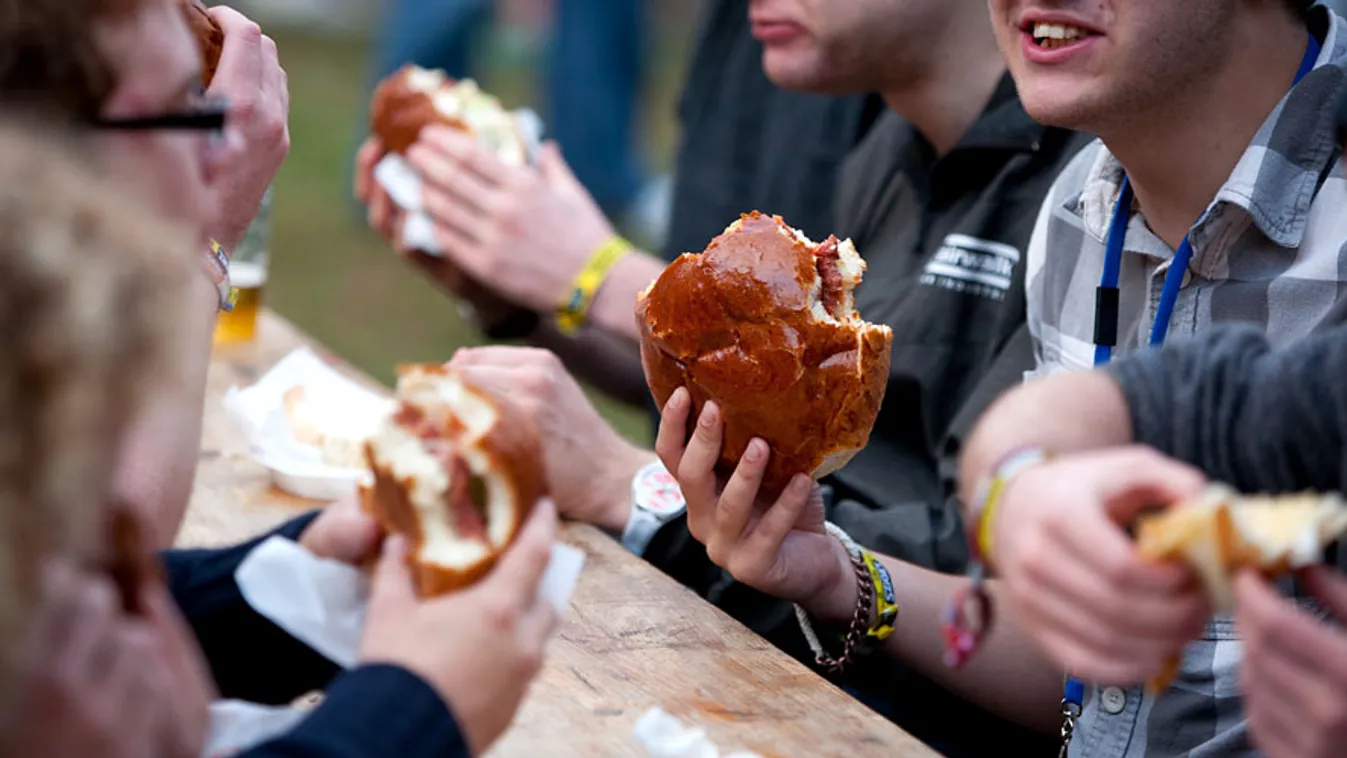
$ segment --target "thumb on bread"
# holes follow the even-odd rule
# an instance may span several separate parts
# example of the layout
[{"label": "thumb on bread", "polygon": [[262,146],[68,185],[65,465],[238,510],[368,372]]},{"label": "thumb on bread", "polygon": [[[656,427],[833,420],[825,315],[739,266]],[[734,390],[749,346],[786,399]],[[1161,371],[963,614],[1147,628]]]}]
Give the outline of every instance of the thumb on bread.
[{"label": "thumb on bread", "polygon": [[417,602],[417,594],[407,559],[407,543],[405,538],[399,535],[390,535],[384,540],[382,552],[375,568],[371,587],[370,602],[371,609],[382,609],[386,611],[408,608]]}]

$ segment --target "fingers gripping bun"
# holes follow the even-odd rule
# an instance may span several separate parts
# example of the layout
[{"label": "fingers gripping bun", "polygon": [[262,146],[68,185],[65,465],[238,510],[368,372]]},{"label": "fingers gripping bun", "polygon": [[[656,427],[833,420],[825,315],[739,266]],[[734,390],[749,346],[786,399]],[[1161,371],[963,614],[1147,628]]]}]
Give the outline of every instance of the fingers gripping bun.
[{"label": "fingers gripping bun", "polygon": [[526,146],[513,115],[504,110],[496,98],[481,91],[472,80],[454,81],[442,72],[409,65],[383,80],[376,89],[371,104],[371,133],[380,139],[388,151],[404,155],[426,126],[438,123],[470,133],[508,165],[524,165],[527,161]]},{"label": "fingers gripping bun", "polygon": [[764,482],[764,492],[776,493],[797,473],[820,477],[840,468],[867,443],[886,389],[892,333],[887,326],[867,324],[855,310],[853,293],[866,267],[849,240],[839,242],[834,236],[816,244],[778,218],[753,212],[733,223],[700,254],[683,254],[637,300],[642,360],[649,388],[661,408],[679,385],[690,389],[695,417],[709,399],[721,408],[726,432],[717,471],[728,476],[755,435],[770,443],[772,454]]},{"label": "fingers gripping bun", "polygon": [[410,365],[399,369],[398,408],[365,446],[374,484],[362,491],[362,504],[388,531],[406,536],[410,542],[409,559],[421,594],[428,596],[462,588],[484,576],[515,537],[537,500],[545,494],[540,442],[536,428],[509,403],[465,381],[460,375],[438,365]]},{"label": "fingers gripping bun", "polygon": [[[1277,496],[1242,496],[1224,486],[1212,486],[1201,498],[1137,520],[1136,545],[1141,558],[1155,561],[1180,560],[1190,564],[1199,577],[1216,613],[1232,612],[1234,605],[1233,578],[1243,570],[1253,569],[1271,578],[1320,561],[1323,549],[1347,532],[1347,507],[1337,495],[1300,494]],[[1164,690],[1177,672],[1177,660],[1172,661],[1163,674],[1147,684],[1152,691]]]},{"label": "fingers gripping bun", "polygon": [[179,0],[185,18],[202,54],[202,70],[203,86],[209,88],[219,64],[224,41],[223,31],[199,0]]}]

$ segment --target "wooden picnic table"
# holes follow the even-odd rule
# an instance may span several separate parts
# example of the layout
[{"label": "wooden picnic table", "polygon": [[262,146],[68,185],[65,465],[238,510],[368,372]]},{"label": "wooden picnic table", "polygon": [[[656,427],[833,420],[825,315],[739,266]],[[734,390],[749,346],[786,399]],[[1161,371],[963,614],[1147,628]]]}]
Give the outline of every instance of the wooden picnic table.
[{"label": "wooden picnic table", "polygon": [[[585,569],[540,675],[509,733],[489,754],[490,758],[628,758],[644,755],[632,735],[633,723],[649,709],[657,706],[706,730],[723,751],[752,750],[767,758],[876,757],[891,758],[931,758],[937,754],[637,557],[597,530],[582,524],[565,526],[562,537],[588,554]],[[274,489],[267,471],[249,457],[244,439],[220,406],[228,387],[249,384],[293,349],[306,344],[354,377],[388,391],[331,355],[278,315],[264,311],[257,342],[217,349],[210,368],[201,456],[192,502],[178,543],[183,546],[226,545],[254,535],[317,506]]]}]

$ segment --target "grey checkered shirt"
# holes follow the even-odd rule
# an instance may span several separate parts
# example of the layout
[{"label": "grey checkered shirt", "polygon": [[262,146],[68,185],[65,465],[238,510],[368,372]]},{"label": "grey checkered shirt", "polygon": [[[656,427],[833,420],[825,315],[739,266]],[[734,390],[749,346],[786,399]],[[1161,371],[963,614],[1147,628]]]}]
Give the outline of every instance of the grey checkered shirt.
[{"label": "grey checkered shirt", "polygon": [[[1194,334],[1216,323],[1240,321],[1262,325],[1274,344],[1286,344],[1322,326],[1347,321],[1347,176],[1336,134],[1335,109],[1327,108],[1347,86],[1347,22],[1318,9],[1313,16],[1317,31],[1328,30],[1315,69],[1289,94],[1266,121],[1209,208],[1189,233],[1194,253],[1167,332],[1171,338]],[[1155,699],[1136,689],[1087,686],[1086,704],[1069,754],[1075,758],[1154,758],[1183,755],[1198,758],[1257,755],[1248,740],[1236,673],[1242,647],[1230,618],[1221,616],[1208,625],[1202,638],[1185,649],[1180,676],[1169,691]],[[1092,367],[1095,296],[1105,257],[1105,242],[1123,170],[1102,144],[1093,143],[1072,161],[1050,191],[1027,251],[1027,318],[1036,348],[1037,374]],[[1140,212],[1132,214],[1121,263],[1117,356],[1147,345],[1163,283],[1175,252],[1149,230]]]}]

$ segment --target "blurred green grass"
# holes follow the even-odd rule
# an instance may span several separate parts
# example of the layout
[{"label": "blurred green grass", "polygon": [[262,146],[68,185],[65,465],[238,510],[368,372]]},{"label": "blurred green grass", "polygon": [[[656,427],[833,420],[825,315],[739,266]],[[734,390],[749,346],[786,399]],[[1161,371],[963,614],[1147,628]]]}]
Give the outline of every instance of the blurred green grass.
[{"label": "blurred green grass", "polygon": [[[364,40],[323,37],[285,31],[275,33],[291,91],[291,153],[276,182],[273,214],[272,263],[266,295],[268,305],[329,347],[385,384],[393,382],[393,367],[400,362],[446,360],[457,347],[484,344],[482,335],[463,322],[451,301],[402,262],[384,242],[368,230],[349,195],[351,158],[366,97],[368,43]],[[652,167],[667,167],[675,133],[673,102],[681,75],[686,33],[658,44],[643,116]],[[511,106],[533,101],[532,61],[495,61],[485,66],[483,81]],[[598,410],[625,436],[648,445],[651,432],[646,413],[590,391]]]}]

